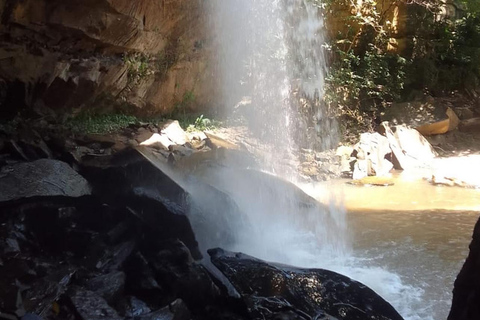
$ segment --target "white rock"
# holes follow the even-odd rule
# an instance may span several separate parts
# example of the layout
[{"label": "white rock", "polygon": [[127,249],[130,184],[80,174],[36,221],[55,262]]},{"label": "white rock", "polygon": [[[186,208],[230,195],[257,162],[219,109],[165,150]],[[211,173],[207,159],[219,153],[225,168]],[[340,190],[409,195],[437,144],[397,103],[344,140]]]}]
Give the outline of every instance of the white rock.
[{"label": "white rock", "polygon": [[189,133],[188,136],[190,140],[190,141],[195,140],[202,141],[207,139],[207,135],[204,132],[200,131],[194,131],[196,132]]},{"label": "white rock", "polygon": [[415,168],[430,167],[434,158],[436,157],[436,153],[430,143],[416,130],[405,125],[400,125],[390,128],[388,121],[381,124],[385,130],[385,133],[391,148],[402,169],[406,170]]},{"label": "white rock", "polygon": [[187,133],[182,129],[177,120],[169,120],[161,126],[161,133],[165,135],[175,144],[179,145],[183,145],[190,141],[190,140]]},{"label": "white rock", "polygon": [[154,133],[150,138],[140,143],[140,145],[145,146],[158,146],[164,149],[168,150],[169,146],[173,145],[172,141],[165,135],[163,134]]},{"label": "white rock", "polygon": [[370,169],[372,169],[375,171],[375,175],[379,176],[383,176],[389,173],[393,168],[393,164],[389,161],[385,159],[385,156],[391,152],[388,139],[378,133],[363,133],[360,137],[360,141],[355,147],[358,152],[362,152],[365,160],[370,161],[371,167],[366,173],[371,174]]}]

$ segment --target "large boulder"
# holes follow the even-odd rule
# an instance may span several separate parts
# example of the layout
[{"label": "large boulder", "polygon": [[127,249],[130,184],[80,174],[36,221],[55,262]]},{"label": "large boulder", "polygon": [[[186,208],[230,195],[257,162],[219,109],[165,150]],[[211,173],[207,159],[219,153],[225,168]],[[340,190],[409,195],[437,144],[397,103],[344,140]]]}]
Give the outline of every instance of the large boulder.
[{"label": "large boulder", "polygon": [[[219,291],[206,270],[192,259],[196,249],[195,238],[187,218],[170,210],[154,199],[135,197],[125,197],[120,201],[103,201],[93,196],[77,198],[55,196],[31,199],[0,204],[0,309],[7,314],[16,314],[22,317],[25,312],[37,314],[57,313],[44,318],[55,319],[66,319],[74,312],[84,319],[116,319],[127,312],[144,313],[161,308],[180,296],[191,309],[201,313],[209,305],[215,304]],[[136,298],[135,307],[131,306],[132,296]],[[184,240],[188,247],[178,239]],[[61,310],[54,308],[58,305]]]},{"label": "large boulder", "polygon": [[470,252],[461,270],[456,279],[454,284],[452,306],[447,320],[467,320],[480,319],[480,273],[478,272],[480,269],[480,219],[474,228],[472,241],[470,245]]},{"label": "large boulder", "polygon": [[390,148],[389,141],[386,137],[378,133],[364,133],[360,135],[360,142],[354,147],[357,160],[353,174],[353,179],[360,179],[370,175],[384,176],[389,173],[392,168],[393,170],[393,164],[386,159],[386,155],[392,152]]},{"label": "large boulder", "polygon": [[383,122],[380,128],[387,138],[396,160],[395,164],[397,169],[405,169],[403,170],[418,168],[430,167],[433,160],[436,156],[436,153],[431,144],[416,130],[405,125],[390,126],[388,122]]},{"label": "large boulder", "polygon": [[324,269],[302,269],[284,265],[266,262],[241,253],[228,252],[221,249],[210,249],[209,253],[213,264],[224,274],[235,288],[242,296],[246,304],[251,317],[257,319],[352,319],[401,320],[402,318],[394,308],[372,290],[364,285],[345,276]]},{"label": "large boulder", "polygon": [[32,162],[19,163],[2,167],[0,174],[0,202],[3,202],[25,198],[45,196],[59,196],[78,197],[90,194],[90,187],[87,181],[67,164],[61,161],[45,159],[42,159]]}]

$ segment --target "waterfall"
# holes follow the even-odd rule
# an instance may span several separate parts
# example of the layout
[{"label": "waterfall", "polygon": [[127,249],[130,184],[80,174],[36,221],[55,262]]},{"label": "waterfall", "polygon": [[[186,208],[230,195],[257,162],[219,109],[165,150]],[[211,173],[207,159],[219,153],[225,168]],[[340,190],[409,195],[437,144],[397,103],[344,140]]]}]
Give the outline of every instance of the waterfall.
[{"label": "waterfall", "polygon": [[[262,160],[263,170],[291,181],[293,172],[289,171],[284,164],[296,157],[300,148],[326,149],[334,147],[338,140],[338,132],[336,122],[328,117],[328,111],[322,103],[324,89],[325,59],[323,49],[324,24],[321,11],[311,0],[213,0],[207,3],[210,7],[212,35],[216,44],[215,62],[220,84],[218,101],[226,115],[244,117],[251,131],[271,147]],[[205,197],[205,188],[191,185],[188,190],[200,210],[192,212],[190,218],[200,243],[205,248],[218,246],[231,251],[239,251],[270,261],[285,263],[301,267],[319,267],[339,272],[365,283],[388,300],[410,319],[427,319],[411,313],[410,305],[417,302],[422,292],[403,284],[399,276],[381,268],[364,266],[360,260],[354,257],[344,210],[338,199],[332,198],[330,206],[310,206],[299,200],[288,181],[274,179],[266,173],[223,167],[206,168],[208,184],[228,195],[236,205],[232,206],[227,200],[219,207],[218,196]]]},{"label": "waterfall", "polygon": [[250,1],[234,0],[213,0],[212,8],[213,16],[212,28],[216,45],[216,62],[221,85],[221,95],[217,104],[221,104],[225,113],[229,116],[236,115],[243,117],[254,134],[273,148],[274,157],[264,159],[266,169],[277,174],[287,176],[291,175],[282,164],[291,160],[299,147],[322,149],[333,148],[338,141],[337,127],[335,122],[329,118],[322,102],[324,84],[325,62],[323,50],[324,41],[323,34],[324,25],[322,15],[318,8],[308,0],[278,0],[272,1],[254,0]]}]

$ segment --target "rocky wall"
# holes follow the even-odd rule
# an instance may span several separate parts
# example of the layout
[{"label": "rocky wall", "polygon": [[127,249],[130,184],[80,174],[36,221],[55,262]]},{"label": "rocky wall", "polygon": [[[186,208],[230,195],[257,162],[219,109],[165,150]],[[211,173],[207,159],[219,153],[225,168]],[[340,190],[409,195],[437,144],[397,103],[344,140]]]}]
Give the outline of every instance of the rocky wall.
[{"label": "rocky wall", "polygon": [[169,113],[174,107],[193,109],[208,105],[212,86],[208,60],[208,40],[206,34],[206,16],[203,11],[203,1],[178,0],[0,0],[0,117],[11,117],[19,111],[24,113],[49,114],[57,116],[82,111],[88,108],[95,108],[100,112],[109,111],[113,108],[122,108],[138,114]]}]

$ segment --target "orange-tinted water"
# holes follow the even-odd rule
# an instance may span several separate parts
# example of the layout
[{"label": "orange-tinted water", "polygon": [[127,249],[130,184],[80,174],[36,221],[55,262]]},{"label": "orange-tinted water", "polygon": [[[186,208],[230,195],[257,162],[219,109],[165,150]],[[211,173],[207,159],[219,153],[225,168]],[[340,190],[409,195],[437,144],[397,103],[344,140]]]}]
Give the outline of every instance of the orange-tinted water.
[{"label": "orange-tinted water", "polygon": [[[408,286],[403,295],[415,295],[416,299],[400,301],[393,293],[390,302],[400,309],[404,317],[410,319],[446,319],[450,308],[453,283],[468,254],[473,228],[480,215],[480,189],[466,189],[458,187],[434,186],[421,179],[408,177],[405,173],[394,176],[395,185],[388,187],[361,187],[346,184],[347,180],[342,180],[303,187],[309,194],[327,204],[333,197],[336,202],[344,203],[348,211],[346,218],[352,241],[354,258],[362,262],[363,266],[386,270],[400,277],[400,283]],[[383,283],[377,284],[375,279],[366,280],[370,286],[376,286],[388,301],[388,288],[393,283]]]},{"label": "orange-tinted water", "polygon": [[322,202],[327,203],[334,197],[338,201],[342,203],[350,211],[418,211],[433,210],[462,211],[480,211],[480,189],[470,189],[458,187],[440,186],[436,186],[421,178],[419,174],[410,175],[407,173],[400,173],[393,176],[394,185],[385,187],[377,186],[356,186],[347,184],[348,180],[344,179],[311,185],[303,186],[303,189],[312,196]]}]

